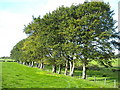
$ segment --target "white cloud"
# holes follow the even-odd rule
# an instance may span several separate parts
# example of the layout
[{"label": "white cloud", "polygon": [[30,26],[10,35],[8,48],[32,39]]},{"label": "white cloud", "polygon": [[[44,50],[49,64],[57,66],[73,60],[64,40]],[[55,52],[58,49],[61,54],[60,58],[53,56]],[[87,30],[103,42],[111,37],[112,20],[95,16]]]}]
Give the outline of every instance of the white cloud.
[{"label": "white cloud", "polygon": [[67,6],[71,6],[72,4],[76,4],[83,3],[85,1],[83,0],[48,0],[48,2],[44,8],[45,9],[49,12],[50,10],[50,12],[54,10],[60,6],[62,5]]},{"label": "white cloud", "polygon": [[2,11],[4,12],[0,12],[1,17],[0,18],[0,56],[8,56],[10,52],[10,51],[17,42],[26,37],[25,33],[24,35],[23,32],[24,24],[28,24],[26,23],[30,22],[30,18],[25,15],[15,14],[10,12],[6,12]]},{"label": "white cloud", "polygon": [[[27,11],[24,13],[18,12],[20,13],[16,12],[12,12],[8,10],[6,11],[0,11],[0,57],[3,56],[8,56],[10,54],[10,50],[12,49],[15,44],[21,40],[26,37],[26,36],[27,35],[23,34],[23,31],[24,25],[28,24],[32,19],[32,17],[30,16],[34,15],[36,16],[41,15],[41,16],[45,14],[50,11],[54,10],[58,7],[62,5],[69,6],[73,3],[81,3],[85,0],[68,0],[70,1],[66,0],[48,0],[47,4],[43,3],[43,0],[4,0],[0,1],[1,2],[7,2],[16,3],[21,2],[19,3],[28,2],[33,2],[33,5],[28,7],[29,6],[23,7],[20,8],[23,9],[25,8]],[[16,7],[15,7],[16,9],[18,8]],[[37,2],[36,4],[34,3]]]}]

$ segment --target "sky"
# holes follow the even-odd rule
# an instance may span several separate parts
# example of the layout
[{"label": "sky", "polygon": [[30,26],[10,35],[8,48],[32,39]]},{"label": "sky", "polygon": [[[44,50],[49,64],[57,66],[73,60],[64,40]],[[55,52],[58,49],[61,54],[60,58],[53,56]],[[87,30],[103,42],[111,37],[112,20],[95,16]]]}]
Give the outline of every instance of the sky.
[{"label": "sky", "polygon": [[[62,5],[67,6],[69,6],[74,3],[75,4],[83,3],[85,1],[83,0],[0,0],[0,57],[6,56],[10,56],[10,52],[15,45],[21,40],[27,37],[25,33],[23,32],[24,26],[25,25],[32,21],[32,15],[34,15],[36,17],[45,15],[45,14],[54,10],[58,7]],[[114,19],[117,20],[118,20],[118,1],[120,1],[120,0],[104,0],[104,2],[109,2],[111,6],[111,9],[114,10],[115,16],[114,14]],[[89,1],[91,0],[87,0]],[[116,24],[117,26],[117,23]]]}]

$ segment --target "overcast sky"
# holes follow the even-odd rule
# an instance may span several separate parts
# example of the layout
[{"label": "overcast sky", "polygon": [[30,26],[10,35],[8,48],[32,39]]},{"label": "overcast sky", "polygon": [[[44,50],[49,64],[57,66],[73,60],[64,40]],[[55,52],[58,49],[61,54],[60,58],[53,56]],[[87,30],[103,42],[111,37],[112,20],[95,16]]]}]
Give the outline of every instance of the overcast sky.
[{"label": "overcast sky", "polygon": [[[24,25],[27,25],[32,19],[32,15],[34,15],[36,17],[40,15],[41,16],[45,15],[45,13],[49,13],[47,12],[54,10],[58,7],[62,5],[69,6],[73,3],[79,4],[77,3],[82,3],[85,1],[83,0],[0,0],[0,57],[5,56],[9,56],[10,54],[11,49],[21,40],[25,38],[26,38],[26,36],[23,32]],[[115,11],[114,19],[117,20],[118,20],[118,1],[120,0],[104,0],[105,2],[109,2],[113,11],[114,9]]]}]

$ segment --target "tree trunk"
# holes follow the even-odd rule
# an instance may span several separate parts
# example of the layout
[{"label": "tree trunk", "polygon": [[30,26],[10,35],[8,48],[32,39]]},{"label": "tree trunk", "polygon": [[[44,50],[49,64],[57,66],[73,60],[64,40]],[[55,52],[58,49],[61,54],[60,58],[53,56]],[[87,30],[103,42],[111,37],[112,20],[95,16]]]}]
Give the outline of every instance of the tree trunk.
[{"label": "tree trunk", "polygon": [[39,65],[39,63],[36,63],[36,67],[40,66]]},{"label": "tree trunk", "polygon": [[31,67],[35,66],[34,65],[34,61],[31,62]]},{"label": "tree trunk", "polygon": [[70,74],[68,75],[73,76],[74,72],[74,68],[75,64],[73,60],[71,63],[70,69],[71,67]]},{"label": "tree trunk", "polygon": [[65,69],[65,73],[63,74],[67,75],[68,73],[68,63],[69,63],[67,59]]},{"label": "tree trunk", "polygon": [[23,65],[25,65],[25,62],[22,62]]},{"label": "tree trunk", "polygon": [[39,64],[38,62],[38,68],[42,67],[41,66],[40,62]]},{"label": "tree trunk", "polygon": [[82,79],[86,79],[86,65],[87,64],[83,63],[83,70],[82,75]]},{"label": "tree trunk", "polygon": [[25,64],[26,66],[26,61]]},{"label": "tree trunk", "polygon": [[72,61],[69,61],[70,65],[70,74],[72,70]]},{"label": "tree trunk", "polygon": [[61,70],[62,66],[60,63],[59,67],[58,74],[61,74]]},{"label": "tree trunk", "polygon": [[40,65],[40,69],[43,69],[44,67],[44,65],[43,61]]},{"label": "tree trunk", "polygon": [[29,66],[31,67],[31,62],[29,62]]},{"label": "tree trunk", "polygon": [[56,64],[53,64],[52,67],[52,72],[55,73],[56,73]]},{"label": "tree trunk", "polygon": [[29,62],[27,62],[27,66],[29,66]]},{"label": "tree trunk", "polygon": [[20,61],[16,61],[19,63],[20,65]]}]

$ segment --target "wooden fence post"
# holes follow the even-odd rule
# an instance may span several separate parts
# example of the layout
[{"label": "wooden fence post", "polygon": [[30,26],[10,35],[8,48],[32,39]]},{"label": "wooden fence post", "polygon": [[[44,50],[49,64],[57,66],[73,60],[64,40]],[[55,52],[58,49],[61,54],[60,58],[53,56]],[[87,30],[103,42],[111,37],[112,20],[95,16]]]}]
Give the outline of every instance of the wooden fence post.
[{"label": "wooden fence post", "polygon": [[96,82],[96,77],[94,75],[94,82]]},{"label": "wooden fence post", "polygon": [[105,77],[104,84],[105,86],[106,84],[106,79]]},{"label": "wooden fence post", "polygon": [[116,80],[114,80],[114,88],[116,88]]},{"label": "wooden fence post", "polygon": [[82,75],[79,75],[79,80],[81,76]]}]

